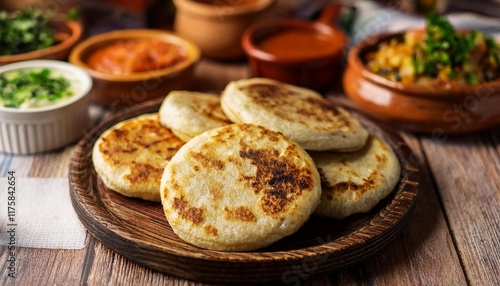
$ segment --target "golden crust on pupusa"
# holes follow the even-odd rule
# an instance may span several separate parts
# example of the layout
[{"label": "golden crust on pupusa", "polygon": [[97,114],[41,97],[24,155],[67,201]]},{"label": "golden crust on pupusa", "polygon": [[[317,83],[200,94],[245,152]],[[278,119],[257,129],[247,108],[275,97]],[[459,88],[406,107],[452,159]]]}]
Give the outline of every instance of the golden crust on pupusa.
[{"label": "golden crust on pupusa", "polygon": [[318,205],[321,193],[320,178],[313,161],[303,148],[279,133],[260,126],[247,124],[232,124],[205,132],[193,138],[181,148],[167,165],[163,174],[160,189],[163,207],[167,219],[174,232],[182,239],[198,247],[222,251],[248,251],[264,247],[297,231],[309,218]]},{"label": "golden crust on pupusa", "polygon": [[214,94],[188,91],[171,91],[162,103],[160,110],[160,122],[165,126],[171,129],[172,132],[185,141],[188,141],[195,136],[200,134],[205,131],[226,125],[231,123],[222,110],[220,106],[220,97]]},{"label": "golden crust on pupusa", "polygon": [[320,152],[311,152],[310,154],[313,159],[321,177],[322,190],[321,203],[315,211],[315,215],[336,219],[343,219],[355,213],[364,213],[368,212],[382,200],[390,194],[398,182],[400,174],[400,165],[397,157],[390,146],[377,137],[372,135],[364,148],[358,151],[350,153]]},{"label": "golden crust on pupusa", "polygon": [[351,151],[358,150],[364,146],[368,136],[368,132],[352,114],[340,107],[334,106],[315,91],[279,82],[274,80],[261,78],[254,78],[234,81],[228,84],[221,95],[221,107],[228,118],[235,123],[247,123],[260,125],[283,134],[296,142],[306,150],[317,151],[331,150],[342,151]]},{"label": "golden crust on pupusa", "polygon": [[169,130],[160,124],[158,113],[143,115],[120,122],[101,134],[94,146],[92,156],[94,168],[106,187],[123,195],[157,202],[161,202],[159,189],[161,177],[165,166],[170,159],[185,142],[180,139]]}]

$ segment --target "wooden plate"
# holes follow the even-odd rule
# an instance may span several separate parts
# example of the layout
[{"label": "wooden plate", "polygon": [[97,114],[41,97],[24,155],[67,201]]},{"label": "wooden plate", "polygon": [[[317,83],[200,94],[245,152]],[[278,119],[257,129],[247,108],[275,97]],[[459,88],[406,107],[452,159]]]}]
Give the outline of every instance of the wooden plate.
[{"label": "wooden plate", "polygon": [[290,282],[299,281],[311,275],[329,271],[355,263],[372,255],[393,240],[405,227],[415,205],[419,178],[418,168],[411,164],[412,152],[401,137],[394,131],[361,118],[371,132],[383,138],[393,147],[399,158],[402,168],[401,179],[392,194],[380,203],[370,213],[355,215],[343,221],[336,221],[313,216],[298,232],[277,242],[266,248],[250,252],[223,252],[200,249],[185,242],[173,233],[164,215],[161,204],[128,198],[107,189],[103,184],[94,170],[91,157],[93,145],[101,133],[120,121],[146,113],[158,111],[162,99],[157,99],[118,113],[95,128],[80,141],[72,156],[69,175],[72,203],[79,217],[90,233],[112,250],[142,265],[168,274],[187,279],[208,282],[221,282],[226,283],[242,281],[251,282],[275,281]]}]

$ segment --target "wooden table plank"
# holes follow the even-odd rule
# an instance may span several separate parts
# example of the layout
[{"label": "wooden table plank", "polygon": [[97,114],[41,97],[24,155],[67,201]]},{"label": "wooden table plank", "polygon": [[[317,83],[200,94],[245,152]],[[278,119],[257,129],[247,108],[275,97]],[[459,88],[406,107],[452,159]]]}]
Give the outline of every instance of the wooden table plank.
[{"label": "wooden table plank", "polygon": [[250,72],[245,62],[241,61],[227,62],[219,62],[206,59],[202,59],[197,66],[195,70],[193,82],[190,86],[190,90],[206,92],[220,93],[230,81],[246,78],[250,76]]},{"label": "wooden table plank", "polygon": [[[498,140],[499,128],[480,134],[446,138],[444,141],[426,137],[422,138],[422,144],[439,189],[442,202],[451,231],[469,282],[473,285],[500,285],[500,156]],[[497,134],[491,136],[487,134]]]},{"label": "wooden table plank", "polygon": [[92,240],[89,246],[90,250],[89,251],[93,253],[92,257],[87,260],[89,270],[85,278],[84,282],[89,285],[121,285],[125,284],[130,285],[171,285],[170,282],[176,280],[176,279],[139,265],[112,251],[94,238],[92,236]]},{"label": "wooden table plank", "polygon": [[62,149],[54,151],[41,154],[33,155],[33,159],[29,174],[28,173],[29,177],[54,178],[58,177],[60,178],[64,178],[68,176],[70,158],[76,143]]},{"label": "wooden table plank", "polygon": [[76,250],[41,249],[29,248],[15,248],[16,255],[15,268],[16,278],[14,279],[8,276],[7,259],[8,252],[6,246],[0,246],[1,255],[0,256],[0,285],[80,285],[80,281],[85,258],[86,249]]},{"label": "wooden table plank", "polygon": [[441,209],[438,197],[421,152],[418,139],[414,135],[407,134],[403,137],[417,157],[415,161],[420,163],[421,181],[416,208],[406,230],[389,245],[373,257],[364,262],[337,273],[337,278],[340,285],[359,285],[359,283],[371,285],[466,285],[467,283],[443,213]]},{"label": "wooden table plank", "polygon": [[[16,255],[16,279],[9,278],[7,264],[2,264],[7,261],[8,250],[6,246],[1,246],[0,265],[0,285],[78,285],[80,281],[86,249],[76,250],[46,249],[41,249],[21,247],[16,247],[15,251]],[[29,164],[26,166],[17,166],[28,169],[17,174],[26,173],[28,177],[42,177],[46,178],[53,177],[67,177],[70,157],[74,147],[70,146],[56,151],[33,155],[31,160],[24,160]],[[17,167],[11,166],[11,170],[17,170]],[[2,225],[1,232],[5,231]],[[26,155],[21,158],[28,158]]]}]

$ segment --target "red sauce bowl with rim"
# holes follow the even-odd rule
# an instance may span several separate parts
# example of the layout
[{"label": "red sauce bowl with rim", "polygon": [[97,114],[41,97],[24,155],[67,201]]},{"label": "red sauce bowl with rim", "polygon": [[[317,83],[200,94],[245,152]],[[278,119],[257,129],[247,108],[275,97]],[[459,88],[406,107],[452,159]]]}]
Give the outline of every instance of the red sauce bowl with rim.
[{"label": "red sauce bowl with rim", "polygon": [[250,68],[253,76],[269,78],[323,92],[327,90],[336,80],[337,76],[340,76],[342,59],[347,42],[347,38],[344,33],[330,24],[338,16],[341,6],[333,4],[326,7],[317,21],[309,21],[297,19],[283,19],[263,21],[250,26],[242,36],[242,45],[247,56]]},{"label": "red sauce bowl with rim", "polygon": [[[77,45],[70,54],[69,62],[84,69],[91,75],[93,82],[93,87],[90,93],[91,100],[96,103],[115,111],[133,106],[144,101],[166,96],[170,90],[189,89],[191,85],[195,67],[200,59],[200,51],[197,45],[189,40],[169,31],[148,29],[123,29],[100,34],[90,37]],[[182,61],[161,68],[134,72],[127,74],[117,74],[110,72],[98,70],[89,63],[91,55],[116,43],[140,40],[160,41],[177,46],[185,52],[185,57]],[[140,62],[140,58],[136,56],[131,60]]]}]

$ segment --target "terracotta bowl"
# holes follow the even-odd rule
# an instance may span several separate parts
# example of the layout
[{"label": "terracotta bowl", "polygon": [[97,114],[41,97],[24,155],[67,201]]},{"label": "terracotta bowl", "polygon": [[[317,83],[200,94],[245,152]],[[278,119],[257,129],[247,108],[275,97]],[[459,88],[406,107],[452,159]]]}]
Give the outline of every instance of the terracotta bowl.
[{"label": "terracotta bowl", "polygon": [[[140,29],[128,29],[115,31],[101,34],[88,38],[77,45],[70,54],[69,61],[74,64],[88,71],[93,79],[93,88],[91,92],[91,100],[99,104],[114,110],[125,108],[150,99],[166,96],[171,90],[188,88],[191,82],[194,69],[200,58],[200,50],[193,42],[179,36],[174,33],[160,30]],[[88,63],[88,57],[94,52],[103,47],[121,41],[134,39],[147,39],[160,40],[180,46],[184,51],[186,58],[180,62],[164,68],[149,71],[139,72],[123,75],[107,73],[95,70]]]},{"label": "terracotta bowl", "polygon": [[0,65],[3,65],[16,62],[28,60],[41,59],[66,60],[71,50],[77,43],[81,37],[82,33],[82,27],[80,23],[72,21],[67,22],[55,21],[51,23],[55,32],[65,38],[64,40],[53,46],[40,50],[14,55],[0,56]]},{"label": "terracotta bowl", "polygon": [[176,8],[176,14],[174,22],[174,29],[178,34],[195,42],[201,49],[203,56],[214,59],[222,60],[243,58],[244,54],[241,44],[241,37],[245,29],[252,24],[261,20],[268,16],[275,0],[220,0],[216,1],[206,0],[174,0],[173,2]]},{"label": "terracotta bowl", "polygon": [[481,84],[448,87],[442,86],[427,86],[411,84],[404,84],[392,81],[369,71],[366,67],[364,59],[366,54],[377,49],[379,43],[402,35],[402,33],[392,33],[372,36],[361,41],[352,48],[348,56],[348,64],[343,75],[343,87],[346,94],[362,109],[368,114],[375,118],[389,123],[400,128],[423,133],[430,133],[438,136],[442,134],[456,134],[474,132],[500,124],[500,79]]},{"label": "terracotta bowl", "polygon": [[[256,77],[265,77],[296,85],[313,89],[322,92],[327,90],[341,74],[342,61],[348,38],[338,29],[329,24],[340,8],[340,6],[328,10],[327,14],[323,13],[321,19],[315,22],[295,19],[282,19],[265,21],[254,24],[246,30],[242,38],[242,44],[246,53],[252,74]],[[297,52],[306,50],[296,46],[300,42],[306,46],[314,41],[315,36],[328,42],[328,48],[313,48],[309,53],[289,55],[286,50],[298,51]],[[264,48],[264,43],[287,33],[292,44],[274,51]],[[308,35],[309,39],[299,38],[293,39],[295,32],[304,35]]]}]

